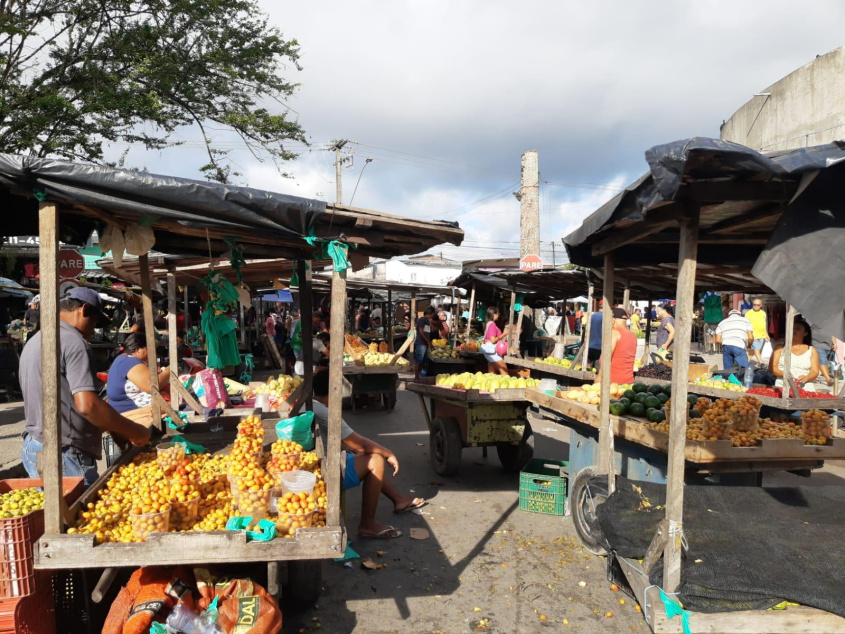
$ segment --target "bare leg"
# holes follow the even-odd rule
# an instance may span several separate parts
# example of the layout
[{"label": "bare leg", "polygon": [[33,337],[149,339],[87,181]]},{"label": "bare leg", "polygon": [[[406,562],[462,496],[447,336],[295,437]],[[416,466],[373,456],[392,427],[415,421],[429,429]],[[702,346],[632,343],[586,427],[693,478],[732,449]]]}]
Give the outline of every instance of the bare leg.
[{"label": "bare leg", "polygon": [[389,476],[386,476],[382,482],[382,486],[381,493],[385,495],[393,503],[395,512],[409,507],[414,502],[414,498],[402,494],[394,484]]},{"label": "bare leg", "polygon": [[492,373],[497,373],[501,375],[509,375],[506,364],[503,359],[492,363],[493,367],[495,371]]},{"label": "bare leg", "polygon": [[379,523],[375,518],[379,497],[382,491],[384,480],[385,459],[381,456],[373,454],[362,454],[355,457],[355,467],[362,484],[362,501],[361,518],[358,529],[359,533],[370,535],[376,534],[388,528],[387,526]]}]

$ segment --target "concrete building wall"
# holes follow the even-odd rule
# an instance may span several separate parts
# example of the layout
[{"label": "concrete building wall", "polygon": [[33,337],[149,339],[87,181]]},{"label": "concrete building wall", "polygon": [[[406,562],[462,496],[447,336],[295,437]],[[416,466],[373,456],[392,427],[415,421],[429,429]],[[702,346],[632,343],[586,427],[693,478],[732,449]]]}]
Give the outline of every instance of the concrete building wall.
[{"label": "concrete building wall", "polygon": [[770,96],[754,96],[728,119],[721,128],[721,138],[766,152],[817,145],[845,138],[845,47],[841,47],[819,57],[768,87],[759,91]]},{"label": "concrete building wall", "polygon": [[460,266],[451,267],[409,263],[397,260],[391,260],[386,263],[386,279],[393,281],[412,284],[429,285],[444,285],[459,276],[461,271]]}]

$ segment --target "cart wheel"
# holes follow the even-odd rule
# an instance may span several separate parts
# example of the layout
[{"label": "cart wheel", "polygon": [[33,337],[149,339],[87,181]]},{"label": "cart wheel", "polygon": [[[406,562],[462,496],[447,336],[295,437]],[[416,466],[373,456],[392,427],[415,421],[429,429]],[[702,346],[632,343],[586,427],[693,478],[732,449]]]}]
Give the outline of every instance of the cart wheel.
[{"label": "cart wheel", "polygon": [[515,445],[508,443],[498,443],[496,446],[499,459],[502,465],[506,471],[514,472],[519,471],[524,467],[533,456],[534,450],[534,441],[533,432],[530,424],[526,422],[523,438],[519,445]]},{"label": "cart wheel", "polygon": [[383,394],[383,403],[386,410],[394,410],[397,400],[397,396],[395,391],[391,392],[387,392]]},{"label": "cart wheel", "polygon": [[585,549],[589,552],[596,555],[607,555],[609,548],[607,541],[602,533],[597,516],[596,508],[607,500],[609,496],[606,474],[597,474],[597,467],[588,467],[583,469],[574,477],[569,494],[571,513],[575,530]]},{"label": "cart wheel", "polygon": [[295,560],[288,563],[288,593],[295,601],[308,604],[313,604],[318,600],[322,585],[322,560]]},{"label": "cart wheel", "polygon": [[455,419],[438,417],[433,420],[430,435],[430,456],[433,469],[439,475],[454,475],[457,471],[461,458],[462,444],[460,427]]}]

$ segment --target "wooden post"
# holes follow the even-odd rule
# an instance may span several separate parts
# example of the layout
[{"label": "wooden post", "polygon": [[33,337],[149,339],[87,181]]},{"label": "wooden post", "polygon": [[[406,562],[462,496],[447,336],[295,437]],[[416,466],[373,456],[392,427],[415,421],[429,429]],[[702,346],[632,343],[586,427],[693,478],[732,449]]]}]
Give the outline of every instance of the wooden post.
[{"label": "wooden post", "polygon": [[449,315],[452,315],[450,324],[451,328],[450,332],[452,336],[452,347],[453,349],[457,347],[457,331],[459,323],[459,317],[455,317],[453,314],[453,310],[454,310],[456,306],[455,301],[455,289],[456,288],[452,287],[451,292],[451,302],[449,308]]},{"label": "wooden post", "polygon": [[240,344],[243,346],[246,342],[246,330],[244,321],[245,313],[243,304],[239,302],[239,314]]},{"label": "wooden post", "polygon": [[[700,210],[696,204],[680,222],[680,236],[676,309],[671,401],[676,404],[685,404],[688,394],[689,360],[691,342],[693,305],[695,300],[695,284]],[[676,592],[681,580],[681,549],[683,518],[683,497],[687,416],[687,409],[676,405],[671,408],[670,433],[668,452],[667,493],[666,518],[669,522],[669,538],[664,553],[663,589],[667,592]]]},{"label": "wooden post", "polygon": [[510,355],[514,344],[514,339],[513,335],[514,327],[514,318],[516,294],[513,289],[511,292],[510,300],[508,324],[508,355]]},{"label": "wooden post", "polygon": [[648,364],[650,360],[649,352],[650,346],[650,339],[652,320],[652,298],[648,297],[647,313],[644,347],[644,352],[640,362],[643,366]]},{"label": "wooden post", "polygon": [[301,333],[303,344],[304,386],[304,392],[307,396],[307,405],[310,411],[312,398],[311,394],[314,362],[313,355],[313,298],[310,271],[310,264],[304,260],[297,260],[298,269],[301,318]]},{"label": "wooden post", "polygon": [[42,201],[39,206],[39,220],[40,320],[42,388],[41,398],[43,447],[42,454],[42,477],[44,484],[44,519],[45,533],[49,535],[60,534],[63,530],[62,459],[60,395],[61,391],[61,354],[59,328],[58,231],[58,211],[56,205]]},{"label": "wooden post", "polygon": [[467,336],[467,341],[469,341],[470,337],[473,315],[475,308],[476,287],[476,283],[473,283],[471,291],[469,307],[468,315]]},{"label": "wooden post", "polygon": [[455,315],[453,318],[454,322],[454,326],[455,340],[453,347],[458,347],[458,331],[460,327],[460,323],[462,311],[462,298],[459,292],[457,296],[457,301]]},{"label": "wooden post", "polygon": [[[177,326],[177,303],[176,299],[177,289],[175,272],[169,271],[166,277],[168,296],[168,315],[167,319],[168,329],[168,348],[169,346],[170,371],[168,374],[172,383],[174,376],[178,378],[178,373]],[[178,411],[180,394],[177,389],[171,389],[171,403],[174,409]],[[153,379],[153,375],[151,375],[151,382]]]},{"label": "wooden post", "polygon": [[630,311],[630,288],[627,279],[625,282],[623,296],[623,301],[622,305],[625,311],[628,312]]},{"label": "wooden post", "polygon": [[783,380],[782,399],[785,405],[789,397],[790,390],[794,391],[794,398],[800,398],[800,396],[791,373],[792,340],[794,331],[794,323],[796,312],[795,307],[787,303],[785,334],[784,347],[781,357],[783,361]]},{"label": "wooden post", "polygon": [[388,351],[393,354],[394,350],[394,313],[392,297],[392,289],[388,288],[388,308],[387,313],[385,316],[387,320],[385,331],[387,335]]},{"label": "wooden post", "polygon": [[589,341],[590,337],[592,308],[593,302],[594,286],[591,281],[588,285],[588,290],[586,314],[586,319],[584,327],[584,339],[582,347],[582,371],[588,371],[588,363]]},{"label": "wooden post", "polygon": [[160,397],[157,379],[158,373],[153,309],[148,254],[139,256],[139,265],[142,289],[142,299],[146,340],[148,352],[148,367],[150,375],[151,405],[153,424],[162,429]]},{"label": "wooden post", "polygon": [[418,318],[417,315],[417,309],[416,296],[415,292],[411,292],[411,309],[410,330],[409,334],[413,333],[411,337],[416,338],[416,322]]},{"label": "wooden post", "polygon": [[184,321],[186,334],[191,325],[191,320],[189,308],[189,288],[187,284],[186,284],[183,291],[184,295],[184,314],[185,318]]},{"label": "wooden post", "polygon": [[614,261],[613,252],[604,255],[603,305],[602,310],[602,328],[600,400],[599,454],[598,463],[599,473],[608,474],[608,490],[612,493],[615,489],[614,466],[614,441],[613,428],[610,415],[611,353],[613,324],[612,307],[613,301]]},{"label": "wooden post", "polygon": [[346,272],[333,271],[332,276],[330,335],[331,339],[328,408],[328,437],[326,451],[326,469],[324,473],[326,478],[328,502],[327,515],[327,526],[335,527],[340,525],[340,471],[343,376],[342,371],[343,364],[346,294]]}]

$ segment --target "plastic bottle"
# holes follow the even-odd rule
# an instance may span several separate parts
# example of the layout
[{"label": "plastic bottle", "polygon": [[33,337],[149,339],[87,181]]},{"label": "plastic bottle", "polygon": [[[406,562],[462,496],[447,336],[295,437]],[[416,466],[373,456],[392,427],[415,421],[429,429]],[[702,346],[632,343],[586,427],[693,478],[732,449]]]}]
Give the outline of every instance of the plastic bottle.
[{"label": "plastic bottle", "polygon": [[744,385],[746,389],[750,389],[753,385],[754,371],[750,364],[745,368],[744,379]]}]

